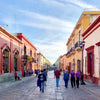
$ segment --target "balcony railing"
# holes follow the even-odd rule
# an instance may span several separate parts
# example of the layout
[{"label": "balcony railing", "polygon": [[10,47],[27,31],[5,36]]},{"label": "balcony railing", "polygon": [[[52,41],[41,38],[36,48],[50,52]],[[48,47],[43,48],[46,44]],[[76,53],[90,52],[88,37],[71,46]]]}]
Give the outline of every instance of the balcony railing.
[{"label": "balcony railing", "polygon": [[79,42],[75,42],[77,43],[74,45],[75,46],[71,48],[66,54],[67,57],[70,53],[74,53],[74,52],[76,48],[80,48],[80,45],[81,41],[77,41]]},{"label": "balcony railing", "polygon": [[67,56],[76,50],[75,49],[74,47],[73,47],[67,52],[66,56]]},{"label": "balcony railing", "polygon": [[77,41],[79,42],[76,42],[75,46],[75,50],[77,47],[81,47],[80,46],[81,41]]}]

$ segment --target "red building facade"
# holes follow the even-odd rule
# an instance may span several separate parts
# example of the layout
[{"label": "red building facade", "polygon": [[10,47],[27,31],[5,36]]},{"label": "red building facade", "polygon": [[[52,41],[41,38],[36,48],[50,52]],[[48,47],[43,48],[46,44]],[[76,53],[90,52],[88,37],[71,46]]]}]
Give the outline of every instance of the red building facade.
[{"label": "red building facade", "polygon": [[21,50],[22,56],[22,63],[21,61],[22,65],[22,74],[24,77],[25,72],[27,75],[29,71],[30,72],[33,70],[37,69],[36,59],[37,59],[36,51],[37,51],[36,47],[22,34],[24,33],[17,33],[16,35],[18,39],[20,39],[23,43],[21,47],[22,51]]},{"label": "red building facade", "polygon": [[35,70],[37,67],[36,61],[37,57],[36,52],[37,50],[35,46],[21,33],[11,34],[3,28],[0,25],[0,81],[6,81],[4,80],[8,81],[12,79],[14,79],[14,72],[17,71],[20,76],[24,76],[24,70],[27,74],[30,71]]},{"label": "red building facade", "polygon": [[0,75],[3,74],[1,75],[9,73],[14,73],[15,69],[17,71],[21,71],[21,48],[22,42],[18,39],[8,32],[3,28],[0,26]]}]

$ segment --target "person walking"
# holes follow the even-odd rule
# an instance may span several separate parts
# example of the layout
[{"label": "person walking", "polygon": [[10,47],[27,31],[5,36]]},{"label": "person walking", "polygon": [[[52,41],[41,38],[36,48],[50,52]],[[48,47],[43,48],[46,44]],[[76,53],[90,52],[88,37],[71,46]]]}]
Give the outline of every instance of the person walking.
[{"label": "person walking", "polygon": [[65,72],[64,70],[63,78],[65,82],[65,87],[68,88],[69,75],[68,70],[66,70]]},{"label": "person walking", "polygon": [[43,72],[45,76],[44,84],[46,87],[47,79],[47,72],[45,68],[44,71],[45,72]]},{"label": "person walking", "polygon": [[75,87],[75,74],[73,69],[72,72],[70,74],[71,80],[71,84],[72,88]]},{"label": "person walking", "polygon": [[38,77],[38,81],[40,81],[40,86],[39,84],[40,90],[41,92],[41,89],[43,93],[44,91],[44,82],[46,79],[45,75],[44,74],[42,69]]},{"label": "person walking", "polygon": [[80,71],[77,71],[76,76],[76,83],[78,89],[79,87],[79,80],[81,76],[81,75]]},{"label": "person walking", "polygon": [[56,87],[60,86],[59,85],[60,75],[60,70],[58,69],[57,68],[54,74],[54,78],[56,78]]}]

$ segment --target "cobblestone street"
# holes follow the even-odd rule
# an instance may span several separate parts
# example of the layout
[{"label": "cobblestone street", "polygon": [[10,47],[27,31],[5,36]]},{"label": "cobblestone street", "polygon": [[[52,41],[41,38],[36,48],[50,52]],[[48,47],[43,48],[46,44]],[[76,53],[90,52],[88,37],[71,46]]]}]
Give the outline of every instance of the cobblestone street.
[{"label": "cobblestone street", "polygon": [[31,79],[27,80],[29,81],[22,82],[18,84],[11,86],[8,88],[6,88],[2,90],[0,90],[0,100],[100,100],[100,97],[97,96],[88,91],[86,90],[88,89],[83,89],[86,87],[84,86],[80,86],[80,88],[79,89],[75,88],[72,89],[69,81],[69,87],[67,89],[64,87],[64,83],[62,79],[62,75],[60,81],[60,85],[57,89],[55,82],[54,76],[53,75],[53,71],[49,71],[51,72],[48,72],[48,78],[47,87],[46,85],[44,93],[40,92],[39,88],[37,86],[37,78],[35,77]]}]

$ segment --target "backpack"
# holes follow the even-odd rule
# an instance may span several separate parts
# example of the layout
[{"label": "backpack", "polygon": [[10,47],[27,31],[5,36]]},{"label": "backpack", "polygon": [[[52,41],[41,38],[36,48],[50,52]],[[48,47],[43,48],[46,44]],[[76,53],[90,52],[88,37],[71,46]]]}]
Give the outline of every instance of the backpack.
[{"label": "backpack", "polygon": [[65,81],[67,79],[69,79],[69,74],[68,73],[64,73],[64,77]]},{"label": "backpack", "polygon": [[44,81],[44,75],[42,73],[40,76],[40,81]]}]

